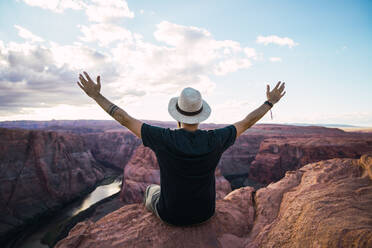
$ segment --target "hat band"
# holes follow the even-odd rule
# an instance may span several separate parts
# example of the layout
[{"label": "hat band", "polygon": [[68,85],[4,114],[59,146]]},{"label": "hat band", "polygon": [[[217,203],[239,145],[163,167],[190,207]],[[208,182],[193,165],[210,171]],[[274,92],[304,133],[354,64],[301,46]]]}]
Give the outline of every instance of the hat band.
[{"label": "hat band", "polygon": [[183,111],[183,110],[179,108],[178,103],[176,103],[176,108],[178,112],[184,115],[189,116],[193,116],[199,114],[201,111],[202,113],[203,108],[203,104],[199,110],[192,112]]}]

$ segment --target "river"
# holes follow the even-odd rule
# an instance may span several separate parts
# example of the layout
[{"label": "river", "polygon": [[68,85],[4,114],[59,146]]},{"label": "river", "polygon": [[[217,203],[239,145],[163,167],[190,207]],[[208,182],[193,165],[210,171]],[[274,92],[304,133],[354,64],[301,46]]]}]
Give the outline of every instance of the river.
[{"label": "river", "polygon": [[67,219],[71,217],[76,215],[82,211],[88,208],[95,203],[116,193],[120,191],[121,179],[117,179],[110,184],[98,186],[95,190],[83,198],[65,207],[56,215],[52,217],[48,223],[44,222],[44,223],[33,230],[27,230],[27,236],[23,237],[22,239],[17,241],[15,245],[11,247],[18,248],[48,248],[49,246],[41,243],[42,237],[49,231],[54,229],[61,223]]}]

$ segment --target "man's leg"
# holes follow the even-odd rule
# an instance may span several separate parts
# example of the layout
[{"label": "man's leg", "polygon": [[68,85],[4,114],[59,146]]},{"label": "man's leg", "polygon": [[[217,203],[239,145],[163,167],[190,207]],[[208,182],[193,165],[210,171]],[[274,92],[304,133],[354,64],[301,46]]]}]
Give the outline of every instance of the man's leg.
[{"label": "man's leg", "polygon": [[[160,198],[160,193],[161,189],[159,185],[154,184],[150,184],[152,185],[147,186],[146,190],[145,190],[143,202],[147,209],[152,212],[153,212],[160,220],[161,218],[158,213],[156,208],[156,204],[157,204]],[[191,226],[195,225],[199,225],[209,221],[212,218],[208,218],[210,219],[203,221],[203,222],[191,225]],[[173,225],[163,220],[166,223],[173,226]]]},{"label": "man's leg", "polygon": [[144,194],[144,204],[149,211],[153,212],[157,216],[160,218],[156,208],[156,205],[159,200],[160,196],[160,186],[155,184],[152,184],[148,186],[147,187]]}]

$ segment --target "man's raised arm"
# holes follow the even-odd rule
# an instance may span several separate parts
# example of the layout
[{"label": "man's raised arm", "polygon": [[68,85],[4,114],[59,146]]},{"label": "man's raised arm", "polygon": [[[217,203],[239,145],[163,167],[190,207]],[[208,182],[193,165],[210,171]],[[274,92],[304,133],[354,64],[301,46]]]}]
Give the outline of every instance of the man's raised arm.
[{"label": "man's raised arm", "polygon": [[285,92],[283,92],[284,88],[284,81],[280,86],[280,80],[272,91],[270,91],[270,87],[271,86],[267,85],[267,101],[260,106],[249,114],[242,120],[238,122],[234,123],[234,125],[237,131],[237,133],[236,138],[240,135],[246,130],[252,126],[266,114],[272,107],[275,103],[276,103],[284,96]]},{"label": "man's raised arm", "polygon": [[97,83],[96,85],[86,72],[84,72],[86,79],[79,73],[79,78],[81,83],[77,82],[80,88],[83,89],[86,94],[93,99],[109,114],[122,125],[126,127],[131,131],[138,137],[141,138],[141,128],[143,123],[139,120],[132,117],[126,112],[124,110],[112,103],[102,95],[101,96],[100,89],[101,89],[100,76],[97,77]]}]

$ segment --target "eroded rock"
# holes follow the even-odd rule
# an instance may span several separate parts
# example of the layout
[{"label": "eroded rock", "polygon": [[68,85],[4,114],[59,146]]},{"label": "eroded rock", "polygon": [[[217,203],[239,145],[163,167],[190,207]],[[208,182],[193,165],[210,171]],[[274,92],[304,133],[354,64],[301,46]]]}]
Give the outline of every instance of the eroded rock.
[{"label": "eroded rock", "polygon": [[254,211],[252,203],[252,196],[253,188],[247,187],[232,192],[223,199],[217,202],[216,210],[215,214],[207,223],[191,227],[177,227],[166,224],[159,219],[153,214],[147,211],[145,207],[141,204],[133,204],[127,205],[116,211],[108,215],[96,222],[88,221],[77,224],[70,232],[68,237],[58,243],[55,247],[77,247],[81,248],[88,247],[136,247],[140,248],[155,247],[229,247],[243,247],[242,238],[246,236],[252,227],[254,216]]},{"label": "eroded rock", "polygon": [[333,158],[359,158],[364,153],[372,151],[372,136],[354,135],[328,136],[325,133],[323,136],[305,137],[284,137],[268,138],[262,141],[256,156],[249,169],[248,179],[264,184],[268,184],[277,181],[283,177],[286,171],[295,170],[306,164]]},{"label": "eroded rock", "polygon": [[98,181],[104,179],[104,173],[93,157],[89,150],[86,149],[83,139],[79,136],[71,134],[62,134],[53,132],[4,129],[0,128],[0,133],[0,212],[0,238],[10,231],[15,230],[37,216],[61,206],[82,194],[95,186]]},{"label": "eroded rock", "polygon": [[372,154],[368,155],[363,155],[361,159],[341,159],[337,158],[309,164],[296,171],[287,172],[285,177],[278,182],[257,191],[256,195],[257,213],[254,227],[245,244],[247,247],[372,247],[372,182],[365,168],[366,161],[368,161],[368,168],[372,166],[371,160]]},{"label": "eroded rock", "polygon": [[209,247],[363,247],[372,247],[372,181],[368,172],[371,167],[372,154],[365,154],[360,159],[344,158],[336,158],[309,164],[295,171],[288,171],[283,179],[257,191],[250,187],[241,188],[232,192],[216,203],[216,213],[209,222],[193,227],[175,227],[164,223],[153,214],[147,211],[142,204],[131,204],[123,207],[96,222],[88,221],[80,223],[71,230],[68,237],[58,243],[56,247],[60,248],[71,247]]}]

